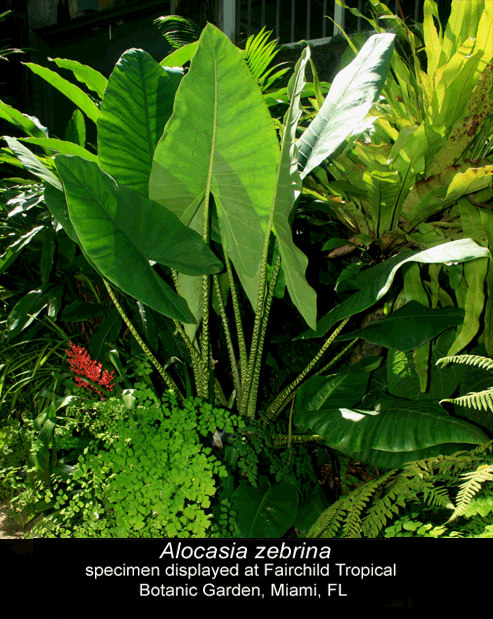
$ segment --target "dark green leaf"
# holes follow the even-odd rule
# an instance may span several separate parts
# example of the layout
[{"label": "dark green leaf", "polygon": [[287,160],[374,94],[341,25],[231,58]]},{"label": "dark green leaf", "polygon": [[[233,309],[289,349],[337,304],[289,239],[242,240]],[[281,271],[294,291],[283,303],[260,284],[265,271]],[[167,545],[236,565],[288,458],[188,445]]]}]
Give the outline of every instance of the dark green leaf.
[{"label": "dark green leaf", "polygon": [[447,307],[442,309],[434,310],[422,305],[416,301],[411,301],[404,306],[387,317],[364,328],[339,336],[335,341],[346,341],[359,337],[370,343],[406,352],[414,350],[423,344],[431,340],[444,331],[452,327],[462,324],[464,317],[464,310],[460,308]]},{"label": "dark green leaf", "polygon": [[281,482],[271,487],[265,492],[259,489],[244,485],[240,486],[231,496],[231,500],[234,509],[238,515],[237,525],[241,532],[241,536],[245,538],[279,538],[283,536],[295,521],[299,500],[298,492],[294,487],[285,482]]},{"label": "dark green leaf", "polygon": [[479,429],[463,420],[449,416],[436,401],[415,402],[383,395],[371,410],[340,408],[322,408],[318,410],[303,410],[300,416],[301,422],[315,434],[320,435],[330,447],[361,461],[378,466],[391,468],[403,466],[410,461],[442,453],[450,453],[488,441],[487,435]]}]

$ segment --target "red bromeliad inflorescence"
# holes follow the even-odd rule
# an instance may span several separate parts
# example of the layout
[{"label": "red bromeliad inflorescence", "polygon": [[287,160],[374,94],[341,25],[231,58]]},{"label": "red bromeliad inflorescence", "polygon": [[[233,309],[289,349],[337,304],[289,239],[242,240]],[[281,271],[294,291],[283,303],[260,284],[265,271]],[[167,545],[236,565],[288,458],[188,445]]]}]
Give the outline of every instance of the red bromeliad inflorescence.
[{"label": "red bromeliad inflorescence", "polygon": [[[69,340],[69,344],[72,350],[67,349],[68,358],[72,371],[79,376],[85,376],[94,382],[99,384],[106,389],[112,392],[114,385],[112,382],[114,371],[109,374],[107,370],[102,370],[102,365],[96,361],[92,360],[88,352],[83,347],[74,345]],[[104,400],[102,393],[95,387],[82,380],[81,378],[76,377],[75,380],[78,385],[83,387],[102,396],[100,400]]]}]

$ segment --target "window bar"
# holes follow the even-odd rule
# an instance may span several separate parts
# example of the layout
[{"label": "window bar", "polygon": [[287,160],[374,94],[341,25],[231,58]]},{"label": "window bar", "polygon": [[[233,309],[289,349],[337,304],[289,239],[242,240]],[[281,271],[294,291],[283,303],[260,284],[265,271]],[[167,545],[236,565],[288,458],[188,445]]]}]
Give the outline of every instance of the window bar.
[{"label": "window bar", "polygon": [[291,43],[295,42],[295,0],[291,0],[291,34],[290,41]]},{"label": "window bar", "polygon": [[239,21],[238,0],[222,0],[218,13],[220,28],[233,43],[238,39],[239,33]]},{"label": "window bar", "polygon": [[252,12],[252,2],[251,0],[247,0],[247,36],[248,38],[251,34],[251,30]]},{"label": "window bar", "polygon": [[306,36],[306,40],[310,40],[311,28],[311,0],[307,0],[307,23]]},{"label": "window bar", "polygon": [[419,0],[415,0],[415,6],[414,17],[414,21],[416,22],[418,21],[419,13]]},{"label": "window bar", "polygon": [[[362,19],[359,15],[357,18],[357,30],[360,31],[361,31],[362,27]],[[362,10],[363,0],[358,0],[358,10],[361,14]]]},{"label": "window bar", "polygon": [[333,27],[333,35],[336,36],[340,31],[340,30],[336,24],[340,24],[343,28],[344,26],[344,9],[340,6],[336,4],[334,4],[334,21],[335,23]]},{"label": "window bar", "polygon": [[261,13],[261,28],[265,26],[266,25],[265,16],[265,0],[262,0]]},{"label": "window bar", "polygon": [[[241,32],[241,0],[235,0],[235,42],[239,39]],[[222,0],[223,4],[227,0]]]},{"label": "window bar", "polygon": [[327,37],[327,21],[328,21],[325,15],[327,15],[327,0],[323,0],[323,15],[322,20],[323,18],[322,25],[322,37],[325,38]]}]

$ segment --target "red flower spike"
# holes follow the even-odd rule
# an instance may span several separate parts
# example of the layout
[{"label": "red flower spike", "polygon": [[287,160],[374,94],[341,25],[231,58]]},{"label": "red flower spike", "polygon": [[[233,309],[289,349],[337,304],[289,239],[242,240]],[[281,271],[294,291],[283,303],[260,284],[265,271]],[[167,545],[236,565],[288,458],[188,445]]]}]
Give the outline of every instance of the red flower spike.
[{"label": "red flower spike", "polygon": [[[91,359],[88,352],[82,347],[73,345],[71,341],[68,342],[72,350],[66,349],[70,366],[72,371],[79,376],[85,376],[94,382],[99,384],[107,390],[112,391],[114,386],[112,382],[114,371],[109,374],[106,370],[102,370],[102,364]],[[104,397],[98,389],[77,377],[74,379],[78,385],[83,387],[90,391],[98,393],[104,401]]]}]

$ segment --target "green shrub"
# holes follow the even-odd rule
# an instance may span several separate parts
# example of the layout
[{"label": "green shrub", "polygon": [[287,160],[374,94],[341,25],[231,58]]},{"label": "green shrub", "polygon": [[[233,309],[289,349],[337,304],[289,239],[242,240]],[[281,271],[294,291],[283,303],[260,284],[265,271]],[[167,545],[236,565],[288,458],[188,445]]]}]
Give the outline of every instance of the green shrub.
[{"label": "green shrub", "polygon": [[22,468],[26,463],[29,447],[29,429],[22,425],[18,419],[11,419],[5,426],[0,428],[0,500],[10,497],[22,486],[23,482]]},{"label": "green shrub", "polygon": [[[165,393],[160,403],[142,383],[136,383],[134,410],[126,410],[122,400],[114,398],[89,404],[90,411],[84,411],[87,425],[91,427],[94,439],[83,451],[68,481],[55,480],[51,490],[45,491],[41,500],[54,502],[54,511],[33,527],[30,537],[164,537],[202,537],[224,533],[224,529],[231,528],[230,515],[227,503],[212,505],[219,479],[227,475],[226,469],[207,441],[218,428],[232,434],[243,423],[233,424],[230,413],[195,398],[185,400],[184,406],[179,406],[173,393]],[[68,410],[67,414],[76,415],[64,426],[81,429],[80,411]]]}]

